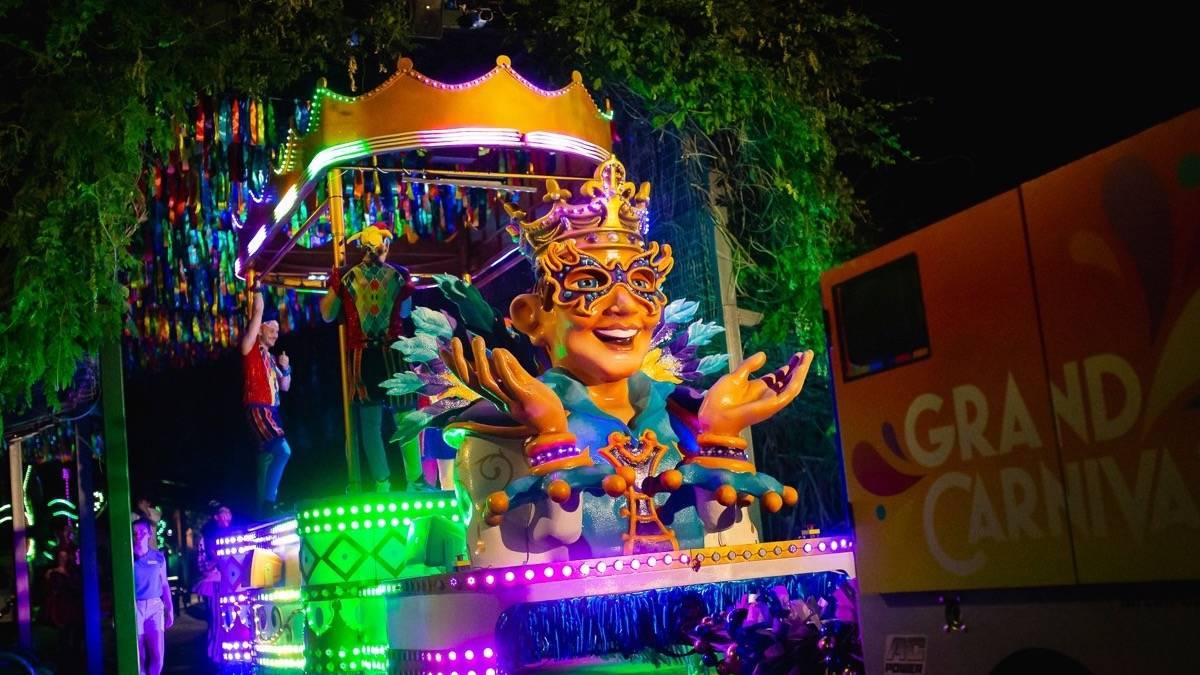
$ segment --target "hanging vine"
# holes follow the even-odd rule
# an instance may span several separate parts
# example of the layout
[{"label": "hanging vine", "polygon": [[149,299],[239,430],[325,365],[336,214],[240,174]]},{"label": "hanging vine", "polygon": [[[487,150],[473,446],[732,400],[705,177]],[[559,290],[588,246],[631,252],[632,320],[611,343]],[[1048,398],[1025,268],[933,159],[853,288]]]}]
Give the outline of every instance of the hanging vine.
[{"label": "hanging vine", "polygon": [[811,1],[782,4],[749,0],[666,0],[658,2],[595,0],[521,1],[514,19],[526,33],[529,49],[587,73],[594,91],[612,100],[618,115],[648,124],[661,133],[676,136],[698,192],[733,244],[739,304],[764,314],[764,322],[751,338],[760,346],[786,342],[821,349],[824,345],[818,275],[856,250],[856,228],[868,217],[840,162],[849,158],[872,166],[891,162],[903,153],[889,122],[897,106],[871,97],[864,86],[870,67],[886,58],[883,31],[863,15],[838,3]]},{"label": "hanging vine", "polygon": [[71,383],[78,359],[119,334],[128,299],[117,273],[137,272],[129,251],[130,239],[151,214],[140,186],[149,177],[146,171],[180,148],[181,130],[200,95],[236,94],[253,97],[284,93],[298,80],[309,86],[319,72],[331,72],[353,54],[398,53],[408,35],[405,3],[277,0],[171,3],[144,0],[50,0],[37,3],[0,2],[0,69],[7,91],[0,105],[0,410],[24,406],[39,384],[48,397]]}]

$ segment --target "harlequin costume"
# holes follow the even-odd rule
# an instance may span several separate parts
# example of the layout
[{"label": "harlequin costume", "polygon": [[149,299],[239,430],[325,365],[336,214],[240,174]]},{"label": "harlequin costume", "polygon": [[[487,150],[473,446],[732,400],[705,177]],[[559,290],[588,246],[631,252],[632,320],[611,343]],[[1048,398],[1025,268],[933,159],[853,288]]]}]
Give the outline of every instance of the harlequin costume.
[{"label": "harlequin costume", "polygon": [[[390,489],[390,471],[382,437],[383,410],[388,401],[380,384],[403,368],[399,353],[391,348],[392,342],[405,333],[404,320],[411,310],[411,298],[414,288],[408,270],[402,266],[378,260],[374,253],[390,244],[391,232],[374,225],[347,240],[358,240],[367,251],[362,263],[334,271],[329,282],[329,289],[335,293],[339,303],[338,311],[345,323],[347,333],[348,369],[352,400],[352,422],[357,446],[366,457],[369,469],[380,490]],[[424,484],[420,471],[419,445],[403,448],[405,472],[408,483]]]},{"label": "harlequin costume", "polygon": [[390,263],[364,262],[338,270],[329,281],[338,294],[347,331],[347,347],[349,354],[349,380],[353,389],[353,400],[370,404],[384,401],[383,391],[378,385],[398,370],[401,364],[393,356],[396,352],[390,349],[391,342],[404,334],[403,319],[409,314],[411,303],[406,302],[413,292],[413,285],[407,268]]}]

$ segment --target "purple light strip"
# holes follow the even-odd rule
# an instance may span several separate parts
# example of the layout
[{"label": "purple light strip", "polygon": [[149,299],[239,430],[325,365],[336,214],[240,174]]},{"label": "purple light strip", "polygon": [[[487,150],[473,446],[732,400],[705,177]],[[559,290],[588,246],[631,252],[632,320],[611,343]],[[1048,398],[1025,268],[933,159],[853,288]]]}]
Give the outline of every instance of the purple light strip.
[{"label": "purple light strip", "polygon": [[[598,162],[604,162],[612,153],[597,145],[571,136],[552,132],[536,131],[523,134],[517,129],[481,127],[459,127],[399,133],[361,140],[362,151],[339,156],[334,163],[349,161],[371,154],[404,151],[419,148],[470,146],[513,147],[526,147],[573,154]],[[307,198],[317,178],[311,164],[299,182],[288,188],[284,195],[295,195],[289,207],[282,209],[276,205],[277,218],[272,226],[260,229],[248,243],[246,261],[253,260],[268,236],[284,222],[288,220],[301,199]],[[321,165],[322,170],[329,167]]]},{"label": "purple light strip", "polygon": [[607,160],[611,153],[594,144],[572,136],[552,132],[540,131],[526,132],[524,139],[527,146],[546,150],[568,152],[584,156],[600,162]]},{"label": "purple light strip", "polygon": [[[645,554],[578,561],[569,561],[503,568],[488,568],[441,576],[450,591],[490,591],[535,583],[553,582],[576,578],[610,576],[621,574],[650,573],[672,569],[819,555],[850,551],[854,545],[853,539],[845,537],[827,537],[822,538],[650,554]],[[390,585],[387,592],[405,594],[428,593],[430,586],[426,584],[419,586],[400,581]]]},{"label": "purple light strip", "polygon": [[241,554],[257,548],[272,549],[296,544],[300,542],[297,530],[298,521],[293,518],[273,525],[268,529],[262,528],[255,530],[219,538],[214,542],[218,547],[214,553],[218,557]]},{"label": "purple light strip", "polygon": [[408,662],[418,665],[421,673],[431,675],[497,675],[499,670],[496,664],[498,656],[494,647],[490,645],[475,645],[453,649],[425,650],[415,650],[409,652]]},{"label": "purple light strip", "polygon": [[495,76],[500,71],[506,72],[532,91],[546,97],[555,97],[563,95],[576,85],[575,81],[560,89],[551,91],[540,88],[523,77],[512,68],[509,61],[505,60],[498,63],[496,67],[481,76],[469,81],[453,84],[441,82],[428,77],[414,70],[409,70],[408,74],[424,84],[438,89],[450,91],[458,91],[471,88],[480,85]]},{"label": "purple light strip", "polygon": [[547,448],[539,452],[530,459],[530,463],[532,467],[537,467],[548,462],[569,457],[578,456],[582,452],[573,444]]}]

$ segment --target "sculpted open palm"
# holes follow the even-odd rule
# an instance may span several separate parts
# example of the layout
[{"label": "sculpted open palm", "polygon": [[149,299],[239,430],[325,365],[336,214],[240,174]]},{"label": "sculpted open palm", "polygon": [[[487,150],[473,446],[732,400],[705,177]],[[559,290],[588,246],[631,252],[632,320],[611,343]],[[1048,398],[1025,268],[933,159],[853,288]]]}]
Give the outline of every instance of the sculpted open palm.
[{"label": "sculpted open palm", "polygon": [[736,436],[742,429],[767,419],[779,412],[800,393],[811,365],[813,352],[809,350],[795,355],[782,367],[758,379],[750,380],[750,375],[765,364],[766,357],[763,352],[757,353],[742,363],[732,372],[720,378],[708,392],[699,410],[698,417],[702,432],[725,436]]},{"label": "sculpted open palm", "polygon": [[461,381],[476,392],[490,400],[517,422],[533,429],[540,435],[563,434],[567,432],[567,415],[557,395],[547,386],[528,373],[507,349],[497,348],[488,354],[483,338],[475,337],[471,343],[473,361],[468,363],[460,338],[453,338],[448,348],[441,352],[442,359]]}]

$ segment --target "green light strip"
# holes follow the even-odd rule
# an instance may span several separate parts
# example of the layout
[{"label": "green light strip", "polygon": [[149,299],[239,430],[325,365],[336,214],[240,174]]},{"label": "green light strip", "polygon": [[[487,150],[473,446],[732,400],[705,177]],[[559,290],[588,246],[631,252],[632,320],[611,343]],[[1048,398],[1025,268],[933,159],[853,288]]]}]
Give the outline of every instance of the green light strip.
[{"label": "green light strip", "polygon": [[257,665],[268,668],[283,670],[299,670],[304,671],[307,667],[307,661],[303,658],[286,658],[265,657],[257,659]]},{"label": "green light strip", "polygon": [[259,594],[258,600],[267,602],[278,603],[286,603],[299,601],[301,597],[301,592],[299,588],[286,588],[275,590],[267,593]]},{"label": "green light strip", "polygon": [[317,508],[302,511],[299,515],[299,532],[304,533],[352,529],[408,525],[412,525],[412,518],[424,516],[451,516],[452,521],[459,522],[459,501],[455,498],[433,498],[369,503]]}]

